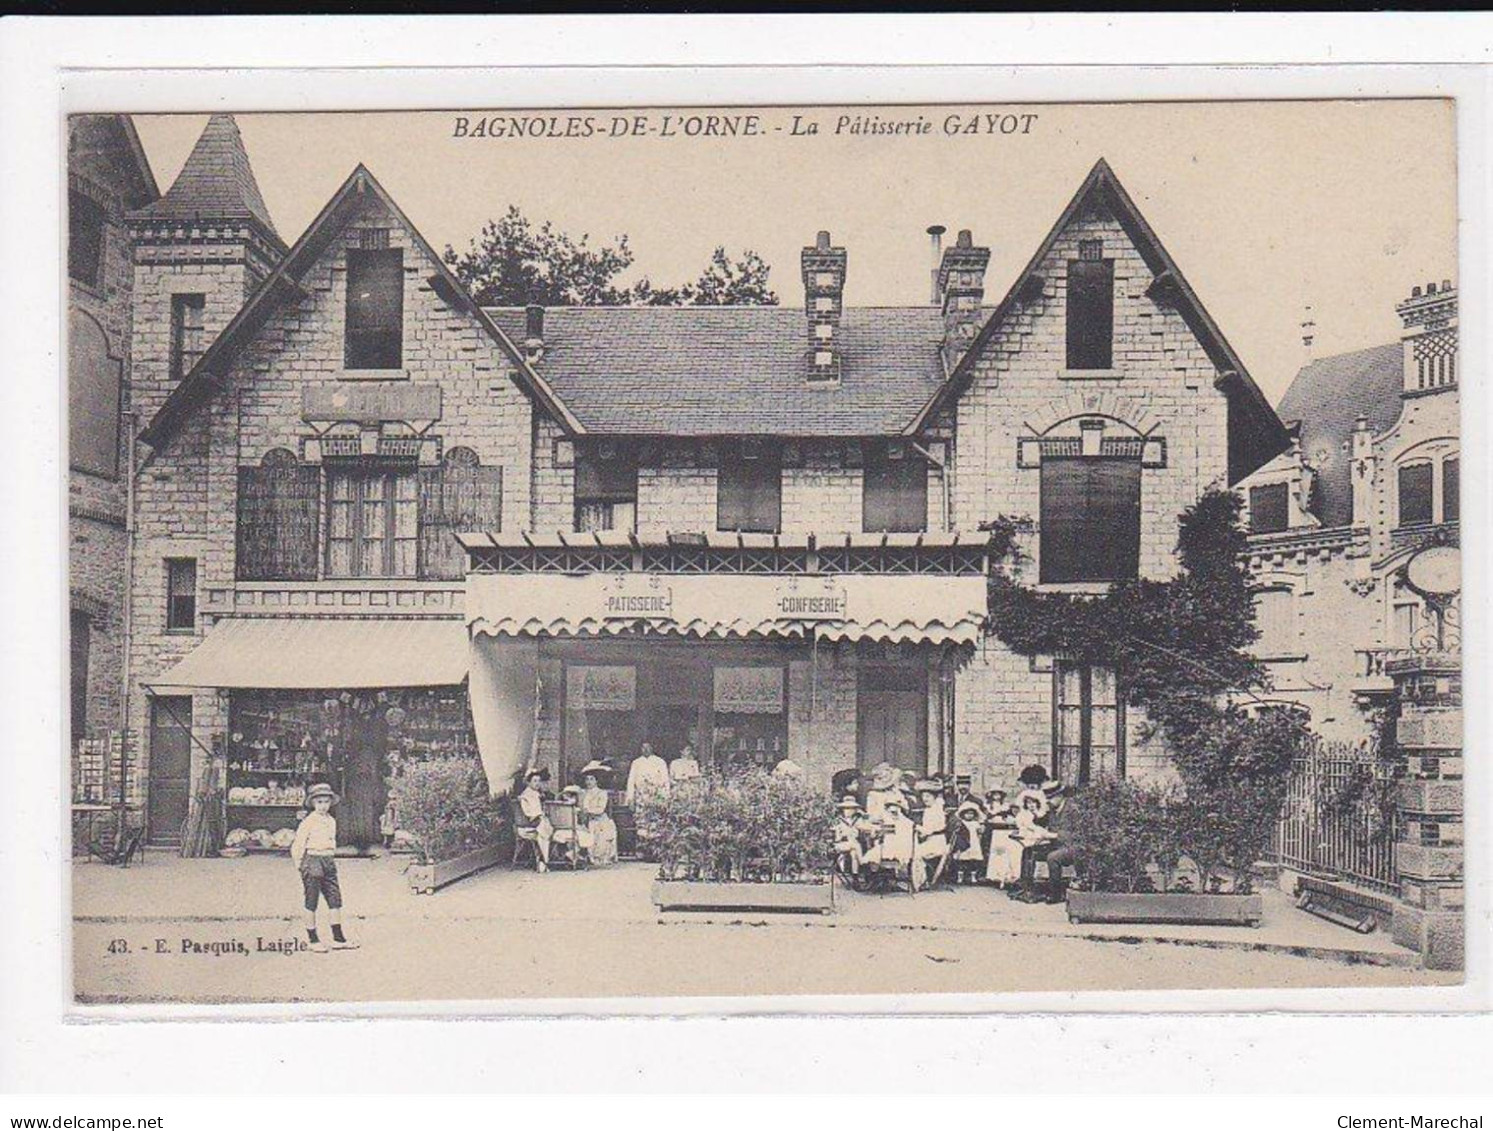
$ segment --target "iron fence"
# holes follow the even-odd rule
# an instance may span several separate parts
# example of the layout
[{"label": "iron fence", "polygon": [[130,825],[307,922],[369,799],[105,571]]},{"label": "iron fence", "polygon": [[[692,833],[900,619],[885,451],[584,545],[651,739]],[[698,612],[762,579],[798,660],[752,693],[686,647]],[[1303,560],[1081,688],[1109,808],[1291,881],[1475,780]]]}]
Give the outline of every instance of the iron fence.
[{"label": "iron fence", "polygon": [[1376,747],[1323,744],[1293,764],[1286,800],[1272,839],[1272,858],[1282,865],[1311,874],[1348,880],[1372,889],[1388,892],[1396,891],[1395,846],[1397,837],[1394,783],[1400,773],[1393,760],[1381,757]]}]

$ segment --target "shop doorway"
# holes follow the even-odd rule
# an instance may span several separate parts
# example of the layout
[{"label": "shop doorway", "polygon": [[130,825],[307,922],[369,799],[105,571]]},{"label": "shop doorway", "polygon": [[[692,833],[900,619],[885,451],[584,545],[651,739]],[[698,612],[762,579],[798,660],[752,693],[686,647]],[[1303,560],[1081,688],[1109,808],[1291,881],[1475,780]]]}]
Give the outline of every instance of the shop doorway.
[{"label": "shop doorway", "polygon": [[857,727],[858,767],[863,772],[882,762],[919,774],[926,773],[928,760],[927,727],[928,692],[927,668],[899,665],[862,668],[858,673],[857,700]]},{"label": "shop doorway", "polygon": [[642,740],[650,743],[655,753],[670,762],[677,757],[686,743],[693,746],[699,758],[700,745],[698,732],[700,709],[697,704],[684,705],[674,704],[649,707],[643,712],[645,717]]},{"label": "shop doorway", "polygon": [[192,701],[191,696],[164,696],[151,698],[149,733],[149,754],[147,820],[149,843],[158,846],[175,846],[180,844],[182,830],[188,815],[190,792]]},{"label": "shop doorway", "polygon": [[363,848],[381,842],[379,819],[387,803],[387,752],[389,736],[384,710],[375,709],[365,712],[350,712],[343,733],[346,751],[343,776],[344,794],[336,812],[339,843]]}]

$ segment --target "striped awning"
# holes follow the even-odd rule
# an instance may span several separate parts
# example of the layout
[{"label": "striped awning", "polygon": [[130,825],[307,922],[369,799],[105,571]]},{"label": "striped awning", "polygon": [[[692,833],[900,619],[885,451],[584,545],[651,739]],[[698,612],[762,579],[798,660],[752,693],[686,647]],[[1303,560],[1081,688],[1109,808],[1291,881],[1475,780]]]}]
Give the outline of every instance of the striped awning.
[{"label": "striped awning", "polygon": [[721,574],[701,575],[596,573],[576,575],[546,574],[469,574],[466,606],[472,635],[574,637],[609,635],[639,630],[700,638],[786,638],[936,644],[972,644],[979,639],[986,612],[986,584],[983,576],[887,575],[779,576]]},{"label": "striped awning", "polygon": [[160,677],[143,681],[152,688],[296,689],[362,689],[459,685],[467,676],[469,658],[468,631],[459,620],[231,618],[214,625],[198,647]]}]

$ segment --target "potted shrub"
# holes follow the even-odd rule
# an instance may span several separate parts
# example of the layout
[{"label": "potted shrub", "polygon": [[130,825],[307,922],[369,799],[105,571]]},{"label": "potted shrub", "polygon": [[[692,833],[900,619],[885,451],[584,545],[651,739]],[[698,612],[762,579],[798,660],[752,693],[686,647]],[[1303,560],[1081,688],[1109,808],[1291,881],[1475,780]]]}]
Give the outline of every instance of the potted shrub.
[{"label": "potted shrub", "polygon": [[795,910],[828,913],[833,909],[832,868],[832,806],[827,795],[798,779],[753,771],[728,775],[709,774],[674,790],[665,798],[641,798],[636,808],[639,843],[660,863],[652,898],[659,909]]},{"label": "potted shrub", "polygon": [[1085,788],[1068,803],[1074,807],[1066,826],[1066,838],[1078,857],[1079,880],[1067,891],[1067,911],[1072,922],[1230,924],[1258,926],[1263,912],[1261,897],[1249,889],[1248,868],[1259,855],[1261,829],[1268,838],[1269,820],[1260,813],[1261,794],[1238,783],[1184,796],[1163,788],[1106,780]]},{"label": "potted shrub", "polygon": [[389,780],[390,794],[401,828],[413,836],[418,855],[406,872],[413,891],[427,894],[454,881],[498,863],[505,855],[508,818],[505,801],[491,797],[486,777],[479,761],[466,759],[447,759],[403,764]]}]

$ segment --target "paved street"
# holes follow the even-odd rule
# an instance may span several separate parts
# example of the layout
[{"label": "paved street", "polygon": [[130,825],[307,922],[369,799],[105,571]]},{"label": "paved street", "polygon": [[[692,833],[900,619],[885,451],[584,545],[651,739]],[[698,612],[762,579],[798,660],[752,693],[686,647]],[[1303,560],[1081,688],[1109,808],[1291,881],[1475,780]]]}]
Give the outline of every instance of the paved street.
[{"label": "paved street", "polygon": [[1018,905],[985,888],[881,897],[843,896],[836,916],[658,914],[647,899],[652,869],[642,864],[576,875],[495,869],[428,897],[409,894],[397,858],[341,862],[350,926],[362,949],[317,956],[301,948],[295,875],[282,857],[189,861],[153,853],[145,865],[124,871],[96,864],[73,867],[75,988],[82,1002],[158,1001],[231,1002],[500,999],[545,997],[958,992],[1455,984],[1456,976],[1424,973],[1384,936],[1357,936],[1296,911],[1282,893],[1272,892],[1261,929],[1070,925],[1060,907]]}]

